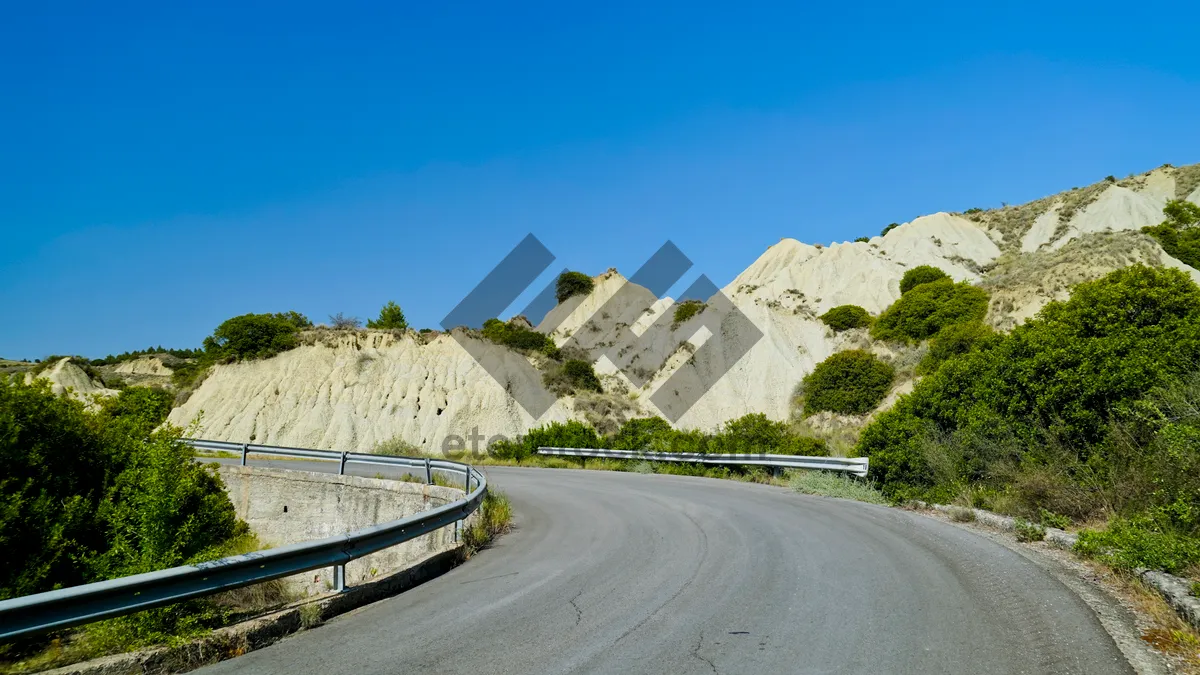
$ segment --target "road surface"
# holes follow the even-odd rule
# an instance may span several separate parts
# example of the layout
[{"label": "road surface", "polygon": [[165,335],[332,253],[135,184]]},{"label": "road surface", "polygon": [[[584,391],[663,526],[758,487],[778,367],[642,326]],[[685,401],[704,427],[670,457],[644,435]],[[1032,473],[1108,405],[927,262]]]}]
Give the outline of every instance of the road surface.
[{"label": "road surface", "polygon": [[[509,496],[516,511],[515,530],[465,564],[417,588],[347,614],[264,649],[202,669],[201,673],[301,673],[361,675],[372,673],[722,673],[1129,673],[1133,671],[1087,604],[1043,569],[1007,548],[965,530],[912,513],[853,502],[800,495],[780,488],[711,479],[590,471],[490,467],[489,483]],[[329,469],[328,463],[252,462],[296,469]],[[355,472],[374,476],[375,468]]]}]

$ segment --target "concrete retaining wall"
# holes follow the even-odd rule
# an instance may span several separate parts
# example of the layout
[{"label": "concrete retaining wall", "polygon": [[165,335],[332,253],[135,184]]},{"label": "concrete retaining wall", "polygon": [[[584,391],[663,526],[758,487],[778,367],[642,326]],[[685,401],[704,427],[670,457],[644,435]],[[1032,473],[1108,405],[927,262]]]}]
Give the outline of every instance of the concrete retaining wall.
[{"label": "concrete retaining wall", "polygon": [[[238,516],[247,522],[262,543],[272,547],[335,536],[365,527],[398,519],[461,499],[465,492],[453,488],[332,474],[238,466],[222,466],[219,471]],[[419,538],[351,562],[346,566],[347,584],[359,584],[408,566],[432,554],[447,551],[456,546],[454,526],[447,526]],[[322,594],[333,587],[332,568],[286,577],[293,591],[307,595]]]}]

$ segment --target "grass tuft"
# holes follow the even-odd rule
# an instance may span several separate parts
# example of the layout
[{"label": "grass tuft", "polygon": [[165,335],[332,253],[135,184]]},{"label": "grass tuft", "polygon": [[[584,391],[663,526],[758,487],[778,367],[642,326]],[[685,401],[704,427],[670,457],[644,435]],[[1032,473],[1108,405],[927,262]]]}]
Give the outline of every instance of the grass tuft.
[{"label": "grass tuft", "polygon": [[877,504],[888,504],[889,502],[871,481],[859,479],[824,471],[802,471],[793,474],[790,484],[791,489],[804,494],[841,498]]}]

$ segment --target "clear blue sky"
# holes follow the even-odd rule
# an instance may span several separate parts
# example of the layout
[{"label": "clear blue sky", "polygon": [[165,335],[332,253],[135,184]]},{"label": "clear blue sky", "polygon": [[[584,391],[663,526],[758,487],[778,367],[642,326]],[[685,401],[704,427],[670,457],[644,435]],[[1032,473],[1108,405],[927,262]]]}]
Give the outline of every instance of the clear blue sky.
[{"label": "clear blue sky", "polygon": [[783,236],[814,242],[847,240],[924,213],[1020,202],[1114,175],[1200,161],[1200,7],[1191,2],[1087,3],[910,3],[728,3],[724,10],[680,3],[224,3],[183,10],[174,3],[9,3],[0,31],[0,357],[32,358],[60,352],[97,356],[150,345],[195,346],[222,320],[238,314],[296,309],[319,321],[338,311],[366,318],[391,298],[401,303],[414,326],[433,326],[529,231],[559,256],[555,264],[596,274],[611,266],[629,273],[669,237],[721,286]]}]

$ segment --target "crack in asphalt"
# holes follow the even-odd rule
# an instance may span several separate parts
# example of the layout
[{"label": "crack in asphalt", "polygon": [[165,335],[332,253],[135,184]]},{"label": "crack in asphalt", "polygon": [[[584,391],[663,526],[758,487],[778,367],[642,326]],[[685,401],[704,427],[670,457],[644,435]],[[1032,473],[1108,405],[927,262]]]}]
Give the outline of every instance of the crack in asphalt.
[{"label": "crack in asphalt", "polygon": [[576,602],[583,592],[583,589],[579,589],[581,590],[573,597],[569,600],[569,604],[573,607],[576,613],[576,617],[575,626],[579,626],[582,619],[582,611]]},{"label": "crack in asphalt", "polygon": [[700,524],[693,518],[685,512],[679,512],[690,521],[700,535],[701,549],[698,563],[690,576],[674,594],[648,615],[612,642],[614,646],[636,631],[643,625],[659,614],[665,607],[673,602],[697,580],[701,569],[708,558],[709,550],[709,544],[707,536]]},{"label": "crack in asphalt", "polygon": [[704,637],[703,635],[703,631],[701,631],[696,644],[691,650],[690,655],[707,664],[714,675],[719,675],[719,672],[714,663],[700,654],[699,651],[702,646]]}]

